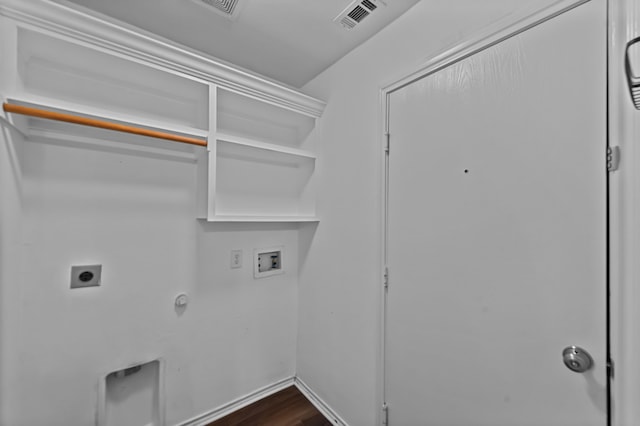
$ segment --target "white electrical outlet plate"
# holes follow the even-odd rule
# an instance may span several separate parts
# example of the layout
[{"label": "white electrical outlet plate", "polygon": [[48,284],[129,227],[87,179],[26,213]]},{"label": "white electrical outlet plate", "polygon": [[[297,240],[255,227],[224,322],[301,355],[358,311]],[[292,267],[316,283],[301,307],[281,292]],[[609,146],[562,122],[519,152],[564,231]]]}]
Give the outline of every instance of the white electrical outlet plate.
[{"label": "white electrical outlet plate", "polygon": [[254,249],[254,278],[262,278],[284,273],[284,264],[283,260],[284,254],[284,246],[278,246],[276,247],[258,249]]},{"label": "white electrical outlet plate", "polygon": [[230,263],[230,267],[233,269],[242,268],[243,252],[242,250],[232,250],[231,253]]},{"label": "white electrical outlet plate", "polygon": [[102,265],[84,265],[80,266],[76,265],[71,267],[71,277],[70,288],[72,289],[99,286],[101,285],[101,277]]}]

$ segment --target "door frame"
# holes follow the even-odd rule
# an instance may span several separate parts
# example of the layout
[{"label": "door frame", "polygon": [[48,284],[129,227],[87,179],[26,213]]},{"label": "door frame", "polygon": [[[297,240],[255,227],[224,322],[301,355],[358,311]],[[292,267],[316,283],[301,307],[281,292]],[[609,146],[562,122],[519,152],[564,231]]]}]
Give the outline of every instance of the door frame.
[{"label": "door frame", "polygon": [[[640,259],[640,244],[633,245],[633,234],[640,243],[640,224],[633,221],[633,211],[640,212],[640,196],[634,198],[632,193],[640,193],[640,172],[634,174],[631,167],[624,168],[624,163],[618,172],[608,173],[608,213],[607,284],[609,296],[607,312],[607,352],[609,357],[615,360],[618,381],[607,378],[608,399],[608,424],[612,426],[632,426],[635,419],[640,418],[640,410],[634,402],[640,395],[640,389],[634,389],[634,384],[640,383],[640,365],[636,361],[634,369],[625,367],[634,365],[635,354],[640,355],[640,338],[634,338],[631,325],[640,323],[640,309],[633,308],[634,302],[640,307],[640,290],[631,298],[634,279],[640,280],[640,261],[634,265],[633,259]],[[389,151],[393,151],[393,145],[389,146],[389,132],[390,94],[418,80],[430,75],[586,3],[592,0],[559,0],[542,9],[526,11],[518,16],[500,20],[458,44],[443,51],[416,68],[409,70],[380,89],[380,124],[381,174],[382,212],[381,229],[383,242],[380,257],[381,294],[380,353],[378,370],[379,384],[379,424],[386,425],[386,362],[388,251]],[[640,135],[640,110],[636,115],[626,119],[627,125],[618,132],[613,130],[611,114],[621,115],[620,109],[630,116],[626,80],[621,77],[623,71],[623,55],[619,40],[630,40],[629,33],[640,35],[640,0],[607,0],[608,62],[616,66],[608,65],[608,87],[616,79],[611,76],[616,74],[619,90],[608,90],[608,106],[607,131],[609,140],[631,141],[631,134]],[[629,151],[629,161],[640,165],[640,148],[635,152]],[[633,200],[633,205],[623,205],[622,199]],[[628,370],[631,375],[620,373]],[[605,163],[605,156],[603,152],[603,168]],[[613,19],[618,25],[611,25]],[[632,184],[620,185],[627,181]],[[616,404],[612,404],[615,395]]]}]

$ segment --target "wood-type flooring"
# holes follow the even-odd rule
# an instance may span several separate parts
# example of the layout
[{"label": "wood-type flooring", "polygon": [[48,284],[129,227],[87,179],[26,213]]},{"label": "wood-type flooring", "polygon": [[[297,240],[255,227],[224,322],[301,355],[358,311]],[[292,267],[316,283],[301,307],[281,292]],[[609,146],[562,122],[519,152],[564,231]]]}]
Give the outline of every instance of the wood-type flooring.
[{"label": "wood-type flooring", "polygon": [[333,426],[305,397],[294,385],[228,415],[211,423],[206,426]]}]

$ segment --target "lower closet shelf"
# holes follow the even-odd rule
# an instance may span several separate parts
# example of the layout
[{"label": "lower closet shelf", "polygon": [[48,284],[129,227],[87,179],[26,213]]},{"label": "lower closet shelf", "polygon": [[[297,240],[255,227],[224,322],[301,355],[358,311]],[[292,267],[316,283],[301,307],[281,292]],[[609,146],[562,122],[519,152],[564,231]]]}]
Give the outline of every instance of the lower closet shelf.
[{"label": "lower closet shelf", "polygon": [[293,216],[245,216],[217,215],[205,220],[212,222],[236,222],[240,223],[245,222],[267,223],[271,222],[276,223],[306,223],[319,222],[319,217]]},{"label": "lower closet shelf", "polygon": [[282,151],[272,145],[256,143],[249,144],[236,141],[217,140],[215,153],[211,153],[208,161],[201,163],[201,182],[207,181],[205,195],[207,202],[206,213],[199,216],[213,222],[318,222],[315,212],[315,190],[314,175],[316,158],[302,151],[284,147]]}]

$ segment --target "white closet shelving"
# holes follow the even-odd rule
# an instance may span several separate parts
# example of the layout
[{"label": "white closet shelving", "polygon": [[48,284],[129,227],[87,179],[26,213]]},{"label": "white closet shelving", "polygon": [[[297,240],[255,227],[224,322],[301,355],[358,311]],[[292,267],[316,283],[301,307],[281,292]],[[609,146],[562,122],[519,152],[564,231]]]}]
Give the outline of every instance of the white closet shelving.
[{"label": "white closet shelving", "polygon": [[[317,144],[312,130],[324,107],[324,103],[298,92],[185,49],[120,26],[115,22],[63,5],[43,0],[3,0],[0,21],[0,94],[2,102],[186,136],[208,141],[207,147],[192,146],[186,147],[166,141],[155,141],[160,148],[192,152],[197,162],[198,190],[197,217],[208,221],[293,222],[315,221],[315,175]],[[42,138],[54,133],[59,140],[65,134],[76,141],[83,138],[149,146],[150,140],[145,137],[119,134],[113,131],[82,128],[78,125],[5,113],[5,119],[15,125],[29,138]]]},{"label": "white closet shelving", "polygon": [[199,217],[212,221],[315,221],[314,178],[316,156],[315,143],[310,135],[314,125],[315,118],[220,87],[212,87],[210,97],[210,108],[216,112],[211,121],[211,127],[216,129],[211,135],[208,154],[200,163],[200,167],[206,168],[208,175],[202,180],[208,182],[201,199],[205,202],[200,205]]}]

